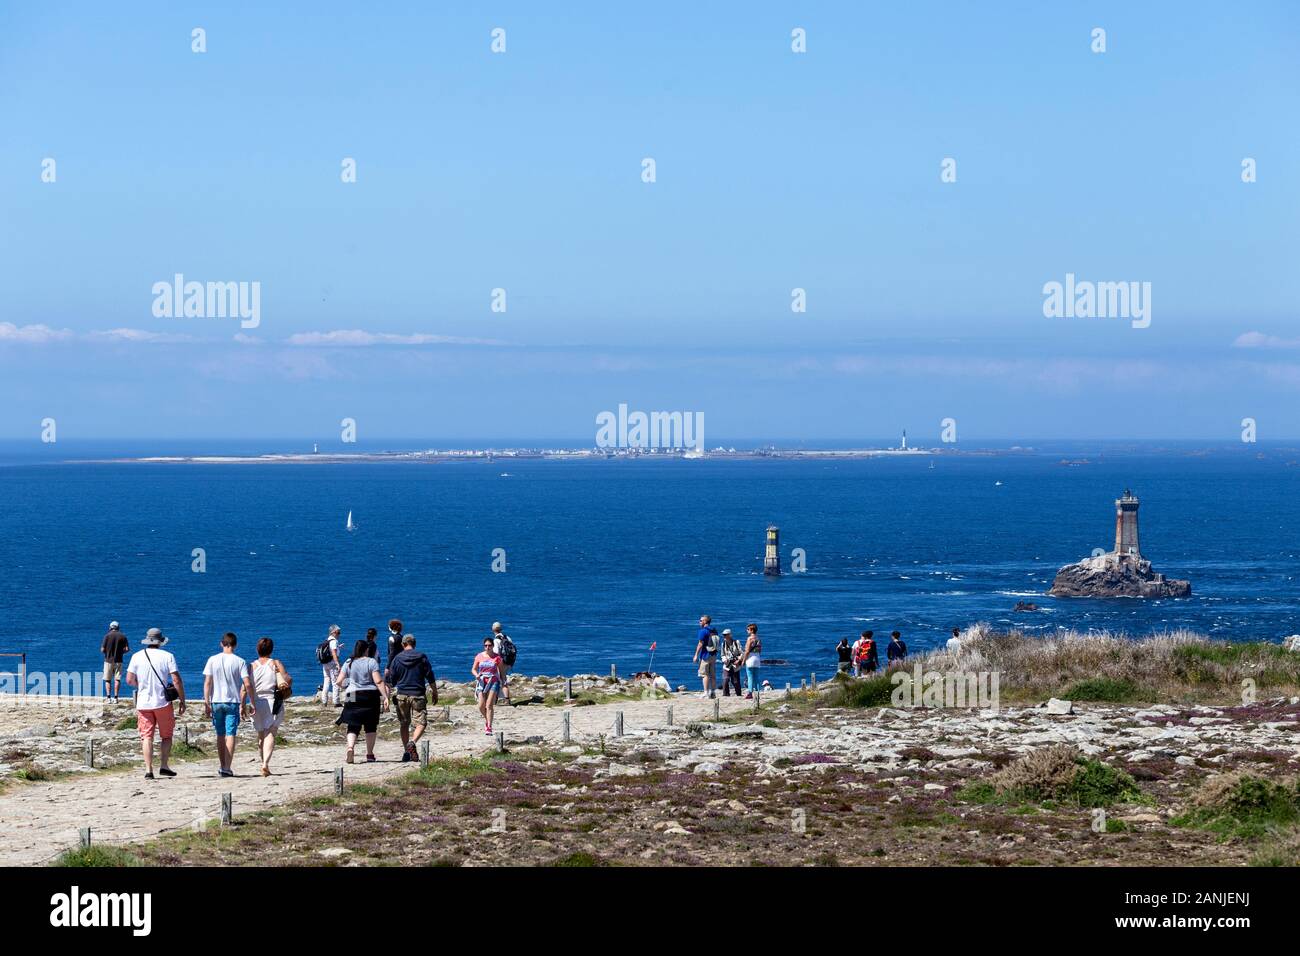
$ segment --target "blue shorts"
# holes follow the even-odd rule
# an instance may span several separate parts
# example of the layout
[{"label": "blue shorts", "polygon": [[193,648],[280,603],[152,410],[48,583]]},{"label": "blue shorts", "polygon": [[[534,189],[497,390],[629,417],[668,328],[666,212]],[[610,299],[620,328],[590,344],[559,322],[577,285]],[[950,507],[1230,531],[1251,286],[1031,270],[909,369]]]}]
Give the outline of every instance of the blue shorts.
[{"label": "blue shorts", "polygon": [[235,736],[240,722],[240,707],[238,703],[215,703],[211,704],[213,726],[217,736]]}]

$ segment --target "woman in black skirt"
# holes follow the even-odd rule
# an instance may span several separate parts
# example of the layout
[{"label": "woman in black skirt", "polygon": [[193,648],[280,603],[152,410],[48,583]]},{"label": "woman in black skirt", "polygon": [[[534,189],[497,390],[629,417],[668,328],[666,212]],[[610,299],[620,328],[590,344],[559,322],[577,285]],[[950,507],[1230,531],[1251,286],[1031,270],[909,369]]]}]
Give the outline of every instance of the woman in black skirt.
[{"label": "woman in black skirt", "polygon": [[347,730],[347,746],[345,763],[354,764],[354,751],[359,733],[364,730],[367,749],[366,762],[375,762],[374,748],[380,711],[389,707],[389,689],[384,682],[376,659],[367,656],[366,641],[356,641],[352,657],[342,665],[337,681],[338,687],[345,689],[344,705],[336,724],[345,725]]}]

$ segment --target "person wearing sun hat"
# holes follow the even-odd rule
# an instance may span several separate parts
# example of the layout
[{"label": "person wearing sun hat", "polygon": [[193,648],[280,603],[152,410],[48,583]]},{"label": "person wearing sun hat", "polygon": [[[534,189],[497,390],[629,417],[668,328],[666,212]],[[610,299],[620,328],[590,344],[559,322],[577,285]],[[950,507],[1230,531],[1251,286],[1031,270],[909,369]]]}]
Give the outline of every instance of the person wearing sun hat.
[{"label": "person wearing sun hat", "polygon": [[160,738],[161,776],[173,777],[177,774],[168,767],[176,716],[172,707],[173,700],[179,702],[179,715],[184,716],[186,709],[185,691],[175,656],[162,649],[168,640],[161,630],[155,627],[148,630],[142,649],[133,655],[127,668],[126,680],[136,691],[137,724],[144,758],[146,779],[153,780],[153,741],[156,734]]}]

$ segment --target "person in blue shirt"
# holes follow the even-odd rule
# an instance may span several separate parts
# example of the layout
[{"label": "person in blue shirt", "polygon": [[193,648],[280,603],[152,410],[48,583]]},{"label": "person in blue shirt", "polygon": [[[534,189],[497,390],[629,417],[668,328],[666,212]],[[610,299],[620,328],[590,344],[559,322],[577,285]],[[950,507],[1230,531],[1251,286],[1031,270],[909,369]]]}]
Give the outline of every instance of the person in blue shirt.
[{"label": "person in blue shirt", "polygon": [[716,698],[716,661],[718,646],[717,631],[711,624],[711,617],[703,614],[700,618],[700,626],[697,635],[697,643],[692,662],[699,662],[698,674],[702,681],[703,691],[700,698]]},{"label": "person in blue shirt", "polygon": [[393,657],[385,673],[385,681],[392,688],[393,700],[398,719],[403,748],[402,762],[418,761],[417,744],[427,728],[427,705],[425,686],[429,686],[434,706],[439,702],[436,677],[426,655],[416,650],[416,637],[411,634],[400,635],[401,651]]},{"label": "person in blue shirt", "polygon": [[901,661],[905,659],[907,655],[907,646],[901,639],[900,632],[894,630],[891,635],[891,640],[887,648],[887,659],[890,664],[896,661]]}]

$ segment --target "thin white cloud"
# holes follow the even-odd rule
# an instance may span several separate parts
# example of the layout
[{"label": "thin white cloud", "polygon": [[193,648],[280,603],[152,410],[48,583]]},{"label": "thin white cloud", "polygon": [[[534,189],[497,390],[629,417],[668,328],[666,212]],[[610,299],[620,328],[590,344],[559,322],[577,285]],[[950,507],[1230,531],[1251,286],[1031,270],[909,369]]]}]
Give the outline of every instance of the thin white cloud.
[{"label": "thin white cloud", "polygon": [[1300,348],[1300,338],[1286,338],[1266,334],[1256,331],[1251,331],[1238,336],[1233,343],[1233,348],[1268,349],[1295,349]]},{"label": "thin white cloud", "polygon": [[365,347],[380,345],[402,346],[445,345],[499,346],[506,344],[498,340],[460,337],[420,333],[409,334],[373,333],[358,329],[321,332],[308,332],[292,334],[285,342],[290,346]]},{"label": "thin white cloud", "polygon": [[111,341],[135,343],[164,344],[188,344],[198,342],[202,340],[190,335],[179,333],[171,333],[129,328],[118,328],[113,330],[95,331],[86,334],[85,338],[94,341]]},{"label": "thin white cloud", "polygon": [[43,324],[35,324],[19,326],[9,322],[0,322],[0,342],[14,342],[28,344],[42,344],[59,341],[65,341],[74,337],[74,333],[68,329],[57,330]]}]

